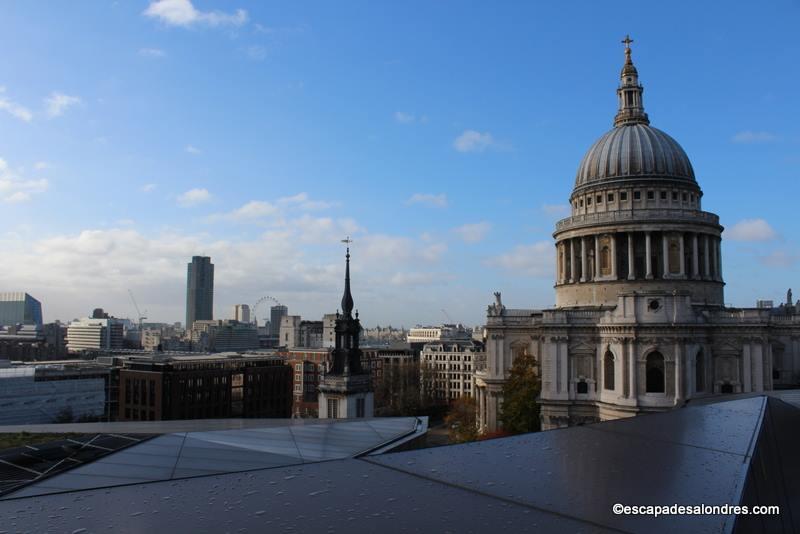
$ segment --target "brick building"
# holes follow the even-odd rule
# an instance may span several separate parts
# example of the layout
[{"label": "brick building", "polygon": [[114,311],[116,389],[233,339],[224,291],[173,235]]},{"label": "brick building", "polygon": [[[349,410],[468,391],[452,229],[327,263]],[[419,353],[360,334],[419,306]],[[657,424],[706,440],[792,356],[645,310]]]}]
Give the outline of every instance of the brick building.
[{"label": "brick building", "polygon": [[176,356],[159,359],[129,359],[123,362],[119,370],[119,420],[165,420],[240,417],[278,418],[290,417],[292,401],[292,371],[284,359],[273,356],[230,354],[222,354],[197,356]]}]

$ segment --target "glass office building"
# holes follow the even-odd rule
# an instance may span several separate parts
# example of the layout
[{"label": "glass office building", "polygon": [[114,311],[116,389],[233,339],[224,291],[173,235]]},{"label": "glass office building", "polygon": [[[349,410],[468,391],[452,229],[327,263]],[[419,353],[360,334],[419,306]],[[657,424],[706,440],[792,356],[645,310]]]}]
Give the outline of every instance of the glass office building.
[{"label": "glass office building", "polygon": [[19,324],[33,324],[41,326],[43,324],[41,303],[30,295],[23,292],[8,292],[4,293],[0,292],[0,326],[5,326]]}]

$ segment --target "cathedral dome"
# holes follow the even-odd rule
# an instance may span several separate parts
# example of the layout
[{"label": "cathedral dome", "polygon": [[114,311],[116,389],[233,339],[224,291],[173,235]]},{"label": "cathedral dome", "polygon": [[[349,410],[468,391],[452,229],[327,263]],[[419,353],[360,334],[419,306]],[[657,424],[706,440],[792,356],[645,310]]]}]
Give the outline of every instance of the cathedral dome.
[{"label": "cathedral dome", "polygon": [[577,172],[575,184],[576,188],[593,184],[602,181],[637,178],[665,178],[695,181],[694,171],[687,155],[680,145],[669,135],[651,126],[645,120],[616,126],[597,140],[584,155]]},{"label": "cathedral dome", "polygon": [[624,39],[626,60],[620,75],[620,84],[617,90],[618,110],[614,120],[614,128],[598,139],[585,154],[578,169],[575,184],[575,189],[610,181],[653,178],[682,180],[696,183],[692,166],[682,147],[669,135],[651,126],[643,104],[643,88],[639,82],[637,70],[631,58],[630,37]]}]

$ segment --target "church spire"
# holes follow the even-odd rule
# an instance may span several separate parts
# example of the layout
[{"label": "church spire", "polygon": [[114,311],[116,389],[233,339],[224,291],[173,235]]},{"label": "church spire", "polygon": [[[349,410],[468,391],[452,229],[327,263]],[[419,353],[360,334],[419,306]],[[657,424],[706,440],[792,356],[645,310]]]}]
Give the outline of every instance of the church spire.
[{"label": "church spire", "polygon": [[348,237],[344,240],[341,241],[347,244],[346,262],[345,283],[344,292],[341,303],[344,317],[350,318],[354,304],[350,289],[350,277],[349,264],[350,258],[349,249],[349,245],[353,241]]},{"label": "church spire", "polygon": [[619,110],[615,117],[614,124],[615,127],[631,124],[649,124],[649,120],[647,115],[644,111],[642,96],[643,88],[638,81],[638,73],[631,58],[631,50],[630,45],[633,41],[627,34],[625,38],[622,42],[625,46],[625,63],[622,69],[621,74],[620,85],[617,91],[619,102]]}]

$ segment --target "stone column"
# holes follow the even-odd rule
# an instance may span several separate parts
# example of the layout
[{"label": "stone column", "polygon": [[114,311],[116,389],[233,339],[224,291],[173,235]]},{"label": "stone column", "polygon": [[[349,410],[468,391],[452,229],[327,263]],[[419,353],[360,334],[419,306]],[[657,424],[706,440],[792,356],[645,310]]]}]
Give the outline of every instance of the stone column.
[{"label": "stone column", "polygon": [[742,384],[742,392],[749,392],[753,391],[752,384],[752,380],[751,349],[749,340],[745,340],[743,345],[742,364],[742,373],[743,375],[741,380]]},{"label": "stone column", "polygon": [[574,239],[569,239],[569,248],[570,262],[569,261],[570,268],[570,274],[569,283],[574,283],[576,278],[575,260],[574,243]]},{"label": "stone column", "polygon": [[711,239],[712,261],[713,279],[717,281],[721,280],[719,270],[719,266],[718,257],[719,259],[718,242],[716,237],[712,237]]},{"label": "stone column", "polygon": [[647,231],[645,234],[646,240],[646,279],[651,280],[654,278],[653,274],[652,265],[652,253],[651,232]]},{"label": "stone column", "polygon": [[699,278],[699,256],[698,237],[697,233],[693,233],[692,236],[692,278],[697,279]]},{"label": "stone column", "polygon": [[669,266],[669,257],[668,242],[668,238],[667,234],[662,232],[662,256],[663,254],[662,262],[663,274],[662,278],[669,278],[670,273]]},{"label": "stone column", "polygon": [[594,252],[595,274],[594,279],[596,280],[601,277],[600,262],[599,237],[600,236],[596,235],[594,237]]},{"label": "stone column", "polygon": [[685,253],[684,238],[684,234],[680,232],[679,237],[679,258],[680,262],[679,267],[679,273],[681,277],[685,277],[686,274],[685,269]]},{"label": "stone column", "polygon": [[616,236],[615,232],[610,234],[611,250],[611,278],[615,280],[618,278],[617,273],[617,257]]},{"label": "stone column", "polygon": [[722,267],[721,248],[721,238],[718,238],[716,248],[717,254],[716,259],[717,257],[717,273],[719,281],[723,281]]},{"label": "stone column", "polygon": [[675,402],[676,404],[682,400],[683,396],[683,377],[682,352],[681,341],[676,342],[674,355],[675,361],[674,371],[675,377]]},{"label": "stone column", "polygon": [[710,258],[709,235],[704,233],[704,274],[703,279],[711,280]]},{"label": "stone column", "polygon": [[636,373],[637,366],[635,352],[634,340],[630,339],[628,342],[628,357],[629,363],[628,367],[630,387],[629,389],[630,393],[630,398],[635,399],[638,397],[636,380],[637,372]]},{"label": "stone column", "polygon": [[581,265],[580,282],[584,282],[587,281],[587,253],[586,240],[585,236],[580,238],[581,242],[580,250],[581,258]]},{"label": "stone column", "polygon": [[628,241],[628,280],[635,280],[636,276],[635,274],[634,253],[634,233],[629,231],[627,235]]},{"label": "stone column", "polygon": [[764,370],[763,347],[760,341],[757,340],[751,343],[751,350],[753,369],[752,381],[753,385],[753,392],[760,392],[764,391]]},{"label": "stone column", "polygon": [[558,285],[560,284],[560,266],[561,262],[560,249],[560,243],[556,242],[555,244],[556,252],[556,271],[555,284]]},{"label": "stone column", "polygon": [[482,388],[478,388],[479,412],[479,427],[482,432],[485,427],[486,422],[485,413],[486,404],[485,403],[485,390]]}]

